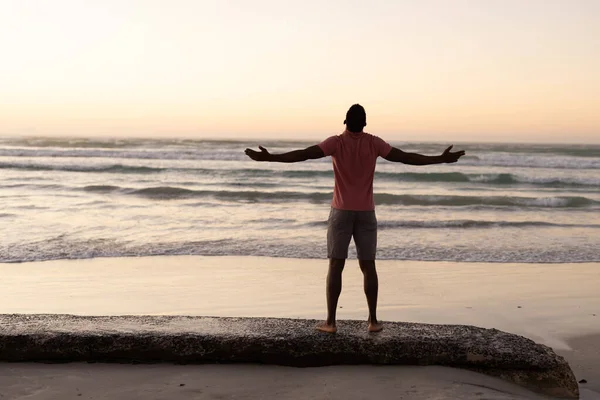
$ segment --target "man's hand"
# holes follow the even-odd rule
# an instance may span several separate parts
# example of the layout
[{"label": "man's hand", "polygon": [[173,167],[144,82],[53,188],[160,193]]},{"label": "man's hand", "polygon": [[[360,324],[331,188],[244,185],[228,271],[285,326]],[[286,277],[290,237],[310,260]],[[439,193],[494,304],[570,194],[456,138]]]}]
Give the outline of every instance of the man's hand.
[{"label": "man's hand", "polygon": [[453,163],[457,162],[459,158],[465,155],[465,151],[452,152],[450,151],[453,147],[453,145],[451,145],[442,153],[441,158],[444,163]]},{"label": "man's hand", "polygon": [[267,149],[261,146],[259,146],[260,152],[247,148],[245,151],[246,156],[247,155],[252,159],[256,161],[270,161],[272,160],[272,156],[268,151]]}]

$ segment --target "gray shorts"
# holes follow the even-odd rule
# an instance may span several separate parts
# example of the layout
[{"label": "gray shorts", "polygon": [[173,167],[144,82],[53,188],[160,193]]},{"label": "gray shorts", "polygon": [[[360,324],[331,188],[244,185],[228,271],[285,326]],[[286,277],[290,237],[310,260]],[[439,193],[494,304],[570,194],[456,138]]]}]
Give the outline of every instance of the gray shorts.
[{"label": "gray shorts", "polygon": [[342,210],[331,208],[328,221],[327,244],[328,258],[345,259],[348,257],[348,249],[352,236],[354,240],[357,250],[357,258],[360,260],[375,260],[377,243],[377,222],[375,211],[356,211]]}]

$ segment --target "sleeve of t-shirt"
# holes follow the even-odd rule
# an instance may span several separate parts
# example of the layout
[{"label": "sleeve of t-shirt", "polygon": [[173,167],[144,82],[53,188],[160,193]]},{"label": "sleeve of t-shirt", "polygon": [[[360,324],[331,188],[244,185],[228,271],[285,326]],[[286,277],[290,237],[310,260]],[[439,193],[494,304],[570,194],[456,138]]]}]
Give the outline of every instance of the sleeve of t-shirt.
[{"label": "sleeve of t-shirt", "polygon": [[385,158],[390,152],[392,150],[392,146],[384,140],[376,136],[374,136],[374,142],[375,146],[378,156]]},{"label": "sleeve of t-shirt", "polygon": [[336,136],[331,136],[323,141],[319,144],[318,145],[322,150],[324,152],[325,156],[329,156],[334,154],[337,150],[339,142],[339,138]]}]

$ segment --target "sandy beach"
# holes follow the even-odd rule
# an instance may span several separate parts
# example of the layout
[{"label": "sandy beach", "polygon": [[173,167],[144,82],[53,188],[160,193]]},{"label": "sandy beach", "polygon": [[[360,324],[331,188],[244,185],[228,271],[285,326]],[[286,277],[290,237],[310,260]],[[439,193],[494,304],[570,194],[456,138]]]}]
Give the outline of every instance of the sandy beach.
[{"label": "sandy beach", "polygon": [[64,399],[112,399],[116,400],[159,399],[287,399],[291,400],[302,399],[461,399],[518,400],[547,398],[532,393],[520,387],[497,379],[467,371],[440,367],[356,366],[342,366],[302,369],[272,366],[244,365],[211,365],[189,366],[83,364],[51,365],[27,364],[0,365],[0,386],[6,397],[0,398],[45,400]]},{"label": "sandy beach", "polygon": [[[260,316],[306,318],[322,318],[324,313],[324,281],[327,261],[276,258],[179,256],[175,257],[117,258],[13,264],[0,264],[0,313],[65,313],[82,315],[169,314],[228,316]],[[600,398],[600,296],[597,291],[599,277],[598,264],[496,264],[380,261],[378,265],[380,280],[380,316],[382,320],[475,325],[519,334],[551,347],[568,360],[578,380],[585,379],[588,383],[581,383],[582,398]],[[454,376],[468,372],[451,370],[443,372],[420,368],[330,367],[326,375],[336,384],[324,385],[324,369],[299,370],[273,367],[239,366],[132,366],[62,365],[0,365],[0,383],[6,398],[64,399],[56,391],[71,389],[80,381],[80,394],[97,398],[136,398],[126,395],[136,388],[148,388],[144,398],[174,398],[170,390],[180,393],[182,398],[238,398],[243,387],[256,398],[271,398],[270,375],[284,374],[277,382],[278,398],[338,398],[341,392],[364,399],[370,394],[352,389],[358,380],[352,374],[371,377],[373,390],[398,391],[408,398],[452,398],[457,398],[455,390],[465,390],[458,398],[535,398],[497,382],[482,383],[486,378],[477,374]],[[347,262],[338,318],[343,319],[362,319],[367,317],[361,276],[355,260]],[[221,392],[224,385],[208,377],[212,374],[236,379],[257,374],[254,378]],[[127,382],[111,385],[112,395],[103,396],[105,389],[101,382],[124,375],[128,377]],[[491,392],[473,390],[472,384],[494,388]],[[190,393],[201,388],[203,376],[210,385],[206,390]],[[185,386],[166,385],[183,379]],[[165,379],[153,378],[153,372]]]}]

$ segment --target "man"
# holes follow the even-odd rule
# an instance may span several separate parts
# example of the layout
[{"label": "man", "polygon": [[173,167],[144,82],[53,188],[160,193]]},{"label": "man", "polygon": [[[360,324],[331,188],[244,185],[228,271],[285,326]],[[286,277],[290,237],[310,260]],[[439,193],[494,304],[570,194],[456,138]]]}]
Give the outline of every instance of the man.
[{"label": "man", "polygon": [[318,330],[330,333],[337,333],[336,320],[336,309],[342,286],[342,273],[348,253],[349,242],[353,236],[360,267],[364,277],[364,289],[369,309],[368,332],[378,332],[382,330],[382,325],[377,319],[376,313],[378,292],[378,278],[375,266],[377,235],[377,224],[373,194],[373,180],[377,157],[382,157],[389,161],[413,165],[425,165],[456,162],[465,152],[451,152],[452,146],[448,147],[440,156],[429,156],[413,153],[408,153],[393,147],[379,137],[363,132],[366,122],[366,112],[360,104],[355,104],[347,111],[345,123],[346,129],[341,135],[329,137],[321,143],[302,150],[297,150],[281,154],[271,154],[263,147],[259,145],[260,152],[249,149],[244,150],[246,154],[255,161],[263,161],[291,163],[332,156],[335,179],[334,191],[328,223],[327,240],[327,249],[329,261],[329,268],[326,285],[327,307],[327,320],[317,326]]}]

